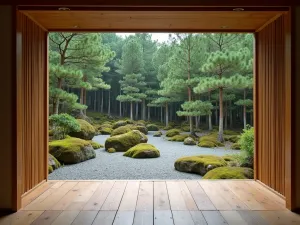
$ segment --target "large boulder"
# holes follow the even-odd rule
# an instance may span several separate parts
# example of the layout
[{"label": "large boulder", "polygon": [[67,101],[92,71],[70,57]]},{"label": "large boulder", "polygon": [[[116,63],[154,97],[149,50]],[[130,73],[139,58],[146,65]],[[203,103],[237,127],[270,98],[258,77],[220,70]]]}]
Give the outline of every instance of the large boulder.
[{"label": "large boulder", "polygon": [[51,173],[53,172],[53,170],[57,169],[62,166],[61,165],[59,162],[53,155],[49,154],[48,155],[48,172]]},{"label": "large boulder", "polygon": [[188,137],[190,136],[187,134],[179,134],[177,135],[176,135],[168,139],[168,141],[180,142],[184,142],[184,140]]},{"label": "large boulder", "polygon": [[184,145],[196,145],[196,141],[191,137],[188,137],[184,139]]},{"label": "large boulder", "polygon": [[203,176],[210,170],[219,167],[226,166],[227,164],[225,160],[220,157],[211,155],[201,155],[197,156],[194,156],[184,157],[177,159],[174,165],[176,170],[183,172],[194,173],[195,173],[199,174]]},{"label": "large boulder", "polygon": [[159,129],[159,127],[157,125],[153,124],[149,124],[145,127],[147,127],[148,131],[158,131]]},{"label": "large boulder", "polygon": [[53,155],[57,160],[64,164],[73,164],[81,162],[96,157],[96,154],[94,150],[89,141],[84,140],[77,138],[69,137],[65,139],[49,142],[49,153]]},{"label": "large boulder", "polygon": [[253,175],[254,173],[253,169],[242,167],[220,167],[209,171],[206,174],[203,178],[204,179],[253,179]]},{"label": "large boulder", "polygon": [[131,148],[123,154],[125,156],[135,158],[155,158],[160,156],[160,153],[158,149],[154,146],[150,144],[145,143],[141,143]]},{"label": "large boulder", "polygon": [[122,152],[126,151],[132,147],[140,143],[146,143],[148,140],[147,136],[139,131],[138,130],[134,130],[123,134],[122,134],[111,137],[108,138],[105,143],[105,149],[108,150],[109,148],[113,148],[118,152]]},{"label": "large boulder", "polygon": [[124,120],[120,120],[114,123],[112,128],[115,129],[119,127],[124,126],[128,124],[129,124],[129,122]]},{"label": "large boulder", "polygon": [[179,135],[180,134],[180,130],[178,129],[171,129],[166,132],[166,137],[172,137],[176,135]]},{"label": "large boulder", "polygon": [[94,127],[89,123],[86,121],[81,119],[77,119],[78,122],[80,126],[80,131],[78,132],[72,132],[69,134],[70,136],[86,140],[92,140],[95,135],[96,131]]}]

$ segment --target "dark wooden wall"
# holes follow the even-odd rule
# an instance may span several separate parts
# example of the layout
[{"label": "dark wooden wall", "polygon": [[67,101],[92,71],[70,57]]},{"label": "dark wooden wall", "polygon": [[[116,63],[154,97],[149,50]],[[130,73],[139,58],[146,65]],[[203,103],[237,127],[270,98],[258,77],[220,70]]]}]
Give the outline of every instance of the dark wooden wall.
[{"label": "dark wooden wall", "polygon": [[291,74],[288,70],[289,64],[286,60],[286,57],[290,57],[290,45],[286,44],[288,29],[288,21],[289,15],[285,14],[267,26],[256,34],[256,74],[255,78],[256,82],[255,91],[255,120],[256,142],[256,159],[255,164],[256,178],[284,196],[286,195],[286,174],[289,173],[290,168],[287,164],[286,155],[291,152],[290,143],[291,143],[290,130],[291,113],[290,98],[290,80]]},{"label": "dark wooden wall", "polygon": [[48,61],[47,54],[47,32],[42,29],[22,13],[17,12],[17,42],[20,53],[17,59],[18,66],[17,79],[17,148],[18,158],[22,158],[22,165],[19,164],[20,173],[18,177],[19,181],[18,191],[23,194],[30,190],[47,178],[48,136],[48,86],[47,65]]}]

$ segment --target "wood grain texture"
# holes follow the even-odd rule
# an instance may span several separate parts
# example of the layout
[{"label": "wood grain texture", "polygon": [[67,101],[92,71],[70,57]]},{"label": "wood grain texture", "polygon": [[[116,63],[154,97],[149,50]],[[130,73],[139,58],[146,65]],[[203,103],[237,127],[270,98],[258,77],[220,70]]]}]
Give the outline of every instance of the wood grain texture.
[{"label": "wood grain texture", "polygon": [[20,188],[21,194],[26,193],[47,178],[48,170],[48,131],[48,102],[45,97],[48,92],[48,80],[46,71],[47,69],[47,33],[19,11],[17,14],[17,27],[21,46],[21,65],[20,72],[17,79],[17,135],[17,155],[23,159],[17,162],[21,165],[20,184]]},{"label": "wood grain texture", "polygon": [[257,33],[256,57],[257,69],[255,76],[256,83],[255,92],[255,123],[256,141],[255,160],[256,178],[284,196],[286,194],[285,187],[285,176],[287,168],[285,164],[286,153],[290,152],[289,145],[290,139],[288,136],[288,131],[285,125],[290,119],[290,108],[287,108],[286,101],[289,97],[289,93],[285,90],[290,74],[286,72],[286,48],[291,47],[285,45],[286,25],[285,20],[285,16],[281,16],[276,20]]},{"label": "wood grain texture", "polygon": [[173,31],[188,30],[192,31],[207,30],[240,31],[246,31],[253,32],[263,26],[274,18],[278,17],[283,12],[279,11],[243,11],[239,12],[230,10],[226,11],[184,11],[183,9],[176,11],[138,11],[134,10],[112,11],[98,11],[92,10],[88,11],[78,10],[65,11],[51,10],[21,10],[23,12],[47,30],[53,31],[58,30],[73,31],[78,30],[119,31],[123,30],[129,31],[134,30],[138,31],[142,30]]}]

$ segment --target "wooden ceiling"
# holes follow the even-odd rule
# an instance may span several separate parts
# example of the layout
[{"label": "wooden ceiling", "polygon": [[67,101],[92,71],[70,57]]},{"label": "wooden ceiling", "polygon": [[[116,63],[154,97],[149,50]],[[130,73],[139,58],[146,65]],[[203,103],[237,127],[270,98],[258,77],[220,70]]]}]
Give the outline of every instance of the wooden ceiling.
[{"label": "wooden ceiling", "polygon": [[226,32],[233,31],[237,31],[254,32],[280,16],[284,12],[278,11],[90,11],[86,11],[82,10],[78,11],[72,10],[68,11],[52,10],[20,10],[25,14],[41,26],[47,30],[52,31],[112,31],[179,31],[222,31]]}]

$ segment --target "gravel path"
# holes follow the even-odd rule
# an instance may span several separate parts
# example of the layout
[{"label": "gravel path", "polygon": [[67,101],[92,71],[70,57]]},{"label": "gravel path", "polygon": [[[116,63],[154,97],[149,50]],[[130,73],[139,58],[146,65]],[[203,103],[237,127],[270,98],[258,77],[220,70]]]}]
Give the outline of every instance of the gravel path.
[{"label": "gravel path", "polygon": [[[188,156],[204,154],[223,155],[237,153],[237,151],[229,150],[222,148],[215,149],[203,148],[196,146],[187,146],[180,142],[171,142],[164,139],[164,137],[153,137],[153,132],[149,132],[148,137],[149,138],[148,143],[155,145],[160,151],[161,156],[159,158],[147,159],[135,159],[127,157],[124,157],[122,152],[112,153],[108,153],[103,149],[96,150],[96,158],[77,164],[65,166],[48,175],[50,180],[77,180],[108,179],[112,180],[116,179],[125,180],[144,180],[173,179],[198,179],[202,177],[196,174],[190,174],[176,171],[174,168],[174,162],[179,158],[183,156]],[[93,140],[104,145],[106,139],[110,136],[106,135],[100,135],[93,138]]]}]

